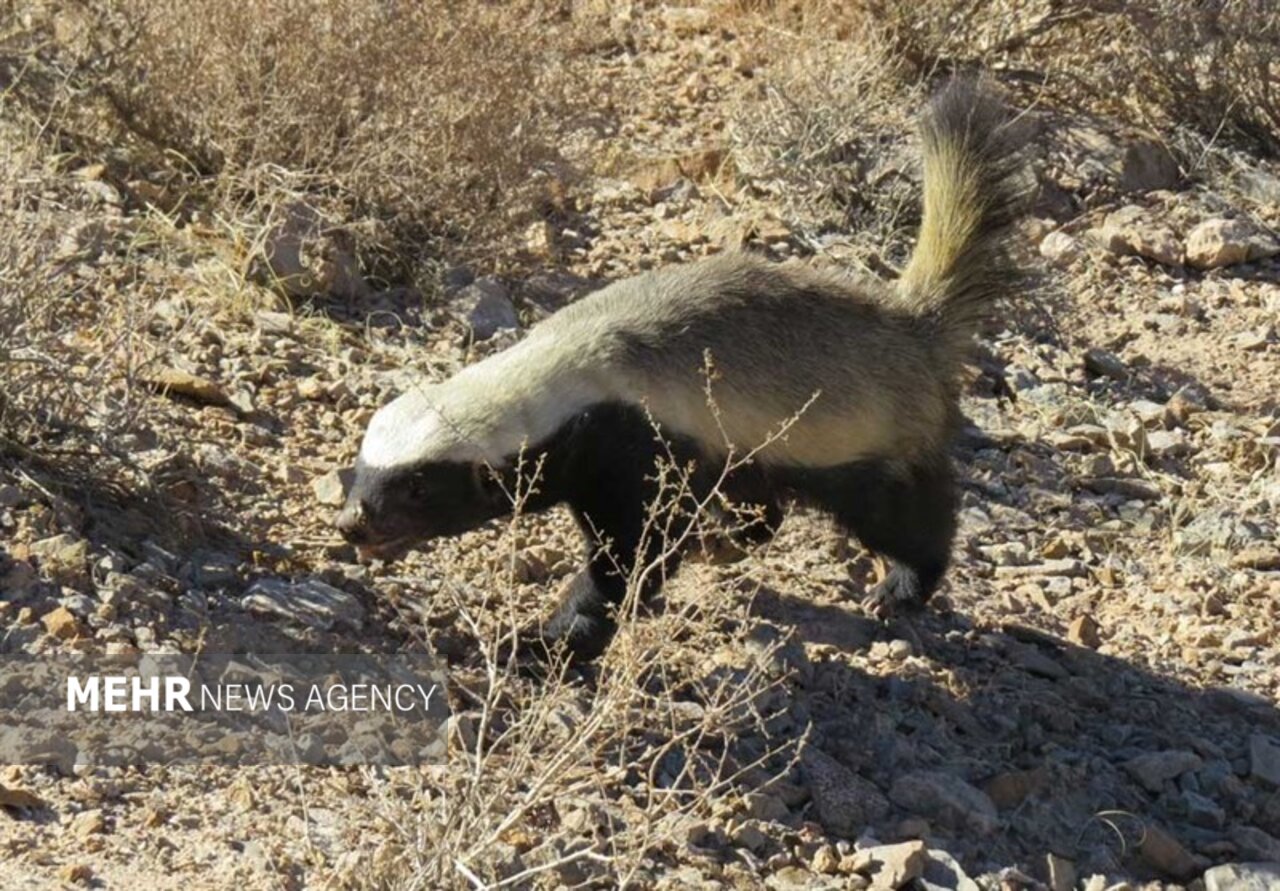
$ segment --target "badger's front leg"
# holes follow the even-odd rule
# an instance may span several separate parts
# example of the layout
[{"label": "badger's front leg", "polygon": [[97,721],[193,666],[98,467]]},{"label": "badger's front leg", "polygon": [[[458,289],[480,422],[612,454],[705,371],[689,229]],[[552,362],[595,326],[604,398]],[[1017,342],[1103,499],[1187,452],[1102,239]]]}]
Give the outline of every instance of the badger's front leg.
[{"label": "badger's front leg", "polygon": [[603,652],[618,628],[615,612],[633,586],[642,600],[655,594],[680,562],[681,520],[668,522],[664,510],[680,506],[659,504],[655,517],[649,508],[661,499],[658,466],[661,453],[650,421],[638,408],[602,405],[583,414],[557,460],[557,477],[562,481],[561,490],[587,542],[587,563],[567,586],[553,615],[541,628],[539,649],[553,651],[563,645],[575,661],[589,661]]}]

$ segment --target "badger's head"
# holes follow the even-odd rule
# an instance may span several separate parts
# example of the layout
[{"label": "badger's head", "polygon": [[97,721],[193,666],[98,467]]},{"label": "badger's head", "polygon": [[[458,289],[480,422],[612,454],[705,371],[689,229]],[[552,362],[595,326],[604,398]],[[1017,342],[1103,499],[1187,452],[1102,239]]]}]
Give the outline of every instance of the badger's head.
[{"label": "badger's head", "polygon": [[439,411],[430,389],[418,388],[405,393],[380,409],[372,418],[354,468],[354,478],[343,508],[335,519],[338,530],[363,556],[391,559],[427,539],[464,532],[504,513],[510,504],[478,449]]}]

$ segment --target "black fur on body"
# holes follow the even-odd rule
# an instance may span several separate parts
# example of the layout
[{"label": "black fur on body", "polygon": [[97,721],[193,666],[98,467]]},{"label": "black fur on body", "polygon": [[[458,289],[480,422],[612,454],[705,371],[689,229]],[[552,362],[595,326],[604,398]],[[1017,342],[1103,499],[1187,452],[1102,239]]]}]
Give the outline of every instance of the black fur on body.
[{"label": "black fur on body", "polygon": [[[508,495],[520,469],[540,465],[538,484],[523,508],[534,512],[567,503],[587,538],[588,558],[540,636],[546,644],[561,642],[580,660],[601,653],[616,630],[612,610],[623,599],[633,568],[664,560],[648,574],[643,595],[652,594],[680,562],[660,537],[644,532],[662,461],[695,465],[691,497],[702,499],[716,486],[731,450],[767,446],[722,483],[724,496],[764,508],[749,537],[772,535],[787,500],[820,508],[893,566],[872,597],[885,609],[924,604],[945,573],[955,528],[955,497],[947,449],[955,423],[959,372],[972,332],[994,300],[1017,282],[1004,248],[1020,189],[1018,155],[999,104],[973,84],[954,83],[934,100],[924,123],[925,215],[913,259],[895,289],[732,254],[623,281],[574,303],[536,327],[525,340],[437,385],[405,394],[379,412],[364,439],[354,484],[337,524],[351,542],[379,551],[473,528],[512,509]],[[714,412],[704,391],[707,355],[714,366]],[[785,436],[770,439],[790,417]]]}]

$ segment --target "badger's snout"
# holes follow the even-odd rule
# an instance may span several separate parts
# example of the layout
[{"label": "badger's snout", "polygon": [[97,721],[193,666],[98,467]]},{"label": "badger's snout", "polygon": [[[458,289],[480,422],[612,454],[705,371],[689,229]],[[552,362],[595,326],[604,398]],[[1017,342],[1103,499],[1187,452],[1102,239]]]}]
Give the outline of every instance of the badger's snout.
[{"label": "badger's snout", "polygon": [[362,499],[354,498],[348,501],[336,517],[335,524],[338,530],[348,542],[355,544],[367,543],[369,530],[369,512],[367,506]]}]

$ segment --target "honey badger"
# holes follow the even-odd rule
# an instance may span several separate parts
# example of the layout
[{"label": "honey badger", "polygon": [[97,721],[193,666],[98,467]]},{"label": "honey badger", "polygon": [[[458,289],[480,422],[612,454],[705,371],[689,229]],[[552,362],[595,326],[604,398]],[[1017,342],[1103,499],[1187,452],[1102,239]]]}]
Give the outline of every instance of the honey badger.
[{"label": "honey badger", "polygon": [[[602,652],[616,629],[611,607],[620,602],[636,561],[663,561],[644,593],[651,593],[680,560],[644,529],[659,461],[671,457],[698,462],[693,484],[700,498],[714,484],[733,443],[740,451],[769,443],[724,485],[728,495],[764,506],[755,537],[772,534],[787,499],[818,507],[892,564],[872,598],[885,607],[923,604],[945,574],[955,527],[956,499],[947,451],[957,417],[958,377],[973,332],[996,298],[1015,287],[1016,273],[1004,250],[1022,190],[1020,146],[998,100],[981,84],[955,80],[934,97],[923,118],[924,201],[921,231],[909,264],[897,283],[857,282],[794,265],[776,265],[742,254],[722,255],[616,282],[562,309],[533,328],[523,341],[440,382],[403,393],[374,414],[359,451],[353,484],[336,524],[348,540],[375,555],[471,529],[511,511],[510,488],[519,463],[541,466],[539,484],[523,507],[534,512],[567,503],[587,540],[587,560],[540,633],[543,644],[563,642],[574,657],[587,660]],[[706,357],[714,366],[711,401],[707,396]],[[771,439],[787,418],[795,418],[785,435]]]}]

